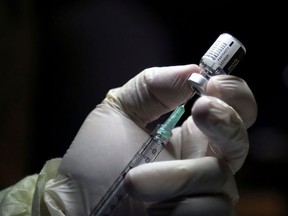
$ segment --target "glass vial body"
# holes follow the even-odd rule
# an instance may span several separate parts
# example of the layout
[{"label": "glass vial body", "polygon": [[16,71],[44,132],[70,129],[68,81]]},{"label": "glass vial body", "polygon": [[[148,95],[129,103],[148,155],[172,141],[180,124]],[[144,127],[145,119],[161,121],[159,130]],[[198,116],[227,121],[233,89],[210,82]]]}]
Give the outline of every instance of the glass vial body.
[{"label": "glass vial body", "polygon": [[240,61],[246,54],[246,49],[240,41],[231,35],[227,33],[222,33],[216,40],[203,56],[200,61],[199,65],[202,69],[200,73],[194,73],[188,78],[188,82],[191,87],[199,94],[205,93],[206,86],[209,79],[213,76],[223,74],[228,74],[237,66]]}]

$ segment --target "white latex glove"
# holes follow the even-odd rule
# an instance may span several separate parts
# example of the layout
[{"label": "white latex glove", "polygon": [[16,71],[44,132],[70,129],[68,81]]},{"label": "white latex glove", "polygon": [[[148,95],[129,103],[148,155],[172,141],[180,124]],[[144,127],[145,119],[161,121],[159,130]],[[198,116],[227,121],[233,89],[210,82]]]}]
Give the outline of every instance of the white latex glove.
[{"label": "white latex glove", "polygon": [[[204,215],[234,215],[233,205],[238,199],[238,194],[233,174],[240,169],[247,155],[249,146],[248,137],[246,129],[254,123],[257,115],[257,107],[252,93],[246,82],[236,76],[222,75],[210,79],[207,88],[207,95],[199,98],[195,103],[192,109],[192,116],[187,119],[181,127],[175,128],[170,141],[160,154],[155,162],[139,166],[131,170],[126,177],[127,192],[131,195],[123,204],[115,215],[172,215]],[[147,139],[150,132],[145,127],[165,113],[171,111],[184,102],[191,96],[192,92],[186,81],[191,74],[201,70],[197,65],[186,65],[146,69],[133,78],[122,87],[110,90],[105,100],[94,109],[86,119],[63,159],[60,168],[63,182],[53,187],[55,199],[61,200],[66,215],[88,215],[120,173],[141,146]]]}]

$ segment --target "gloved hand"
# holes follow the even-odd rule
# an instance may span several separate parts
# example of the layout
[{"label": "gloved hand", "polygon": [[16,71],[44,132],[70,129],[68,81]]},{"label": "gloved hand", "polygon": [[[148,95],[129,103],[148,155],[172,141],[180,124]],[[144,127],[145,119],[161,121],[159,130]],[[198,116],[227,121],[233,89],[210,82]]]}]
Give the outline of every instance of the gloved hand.
[{"label": "gloved hand", "polygon": [[[199,98],[192,107],[192,115],[181,126],[174,129],[172,137],[155,162],[138,166],[130,171],[126,176],[125,182],[130,198],[126,199],[115,215],[174,215],[214,215],[234,215],[233,205],[238,201],[238,193],[233,174],[239,170],[243,164],[248,152],[249,144],[247,130],[255,121],[257,114],[257,107],[253,94],[245,81],[237,77],[229,75],[219,75],[210,79],[207,86],[207,94]],[[124,86],[110,90],[104,100],[89,114],[67,152],[64,156],[59,170],[60,174],[49,195],[61,203],[61,208],[65,215],[89,215],[106,191],[137,151],[147,139],[150,132],[146,127],[148,123],[155,121],[162,115],[174,109],[188,99],[193,92],[186,81],[192,73],[198,73],[201,69],[196,65],[184,65],[146,69],[130,80]]]}]

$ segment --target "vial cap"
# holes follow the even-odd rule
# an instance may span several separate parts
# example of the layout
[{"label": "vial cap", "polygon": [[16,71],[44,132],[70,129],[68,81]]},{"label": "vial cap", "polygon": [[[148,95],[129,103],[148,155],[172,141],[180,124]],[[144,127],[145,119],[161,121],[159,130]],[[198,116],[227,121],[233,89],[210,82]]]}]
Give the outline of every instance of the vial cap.
[{"label": "vial cap", "polygon": [[206,88],[208,80],[202,75],[198,73],[193,73],[188,79],[187,81],[191,88],[196,91],[196,93],[200,94],[200,95],[205,93]]}]

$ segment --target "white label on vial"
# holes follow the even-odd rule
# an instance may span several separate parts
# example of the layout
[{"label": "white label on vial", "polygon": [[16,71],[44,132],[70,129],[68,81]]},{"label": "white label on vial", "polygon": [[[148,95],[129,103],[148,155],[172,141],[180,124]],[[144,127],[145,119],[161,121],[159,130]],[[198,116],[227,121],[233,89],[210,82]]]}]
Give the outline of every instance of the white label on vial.
[{"label": "white label on vial", "polygon": [[215,64],[221,66],[219,67],[224,68],[225,66],[233,56],[239,49],[242,46],[233,39],[234,38],[227,34],[223,34],[218,37],[218,38],[214,43],[208,50],[203,57],[211,59]]}]

